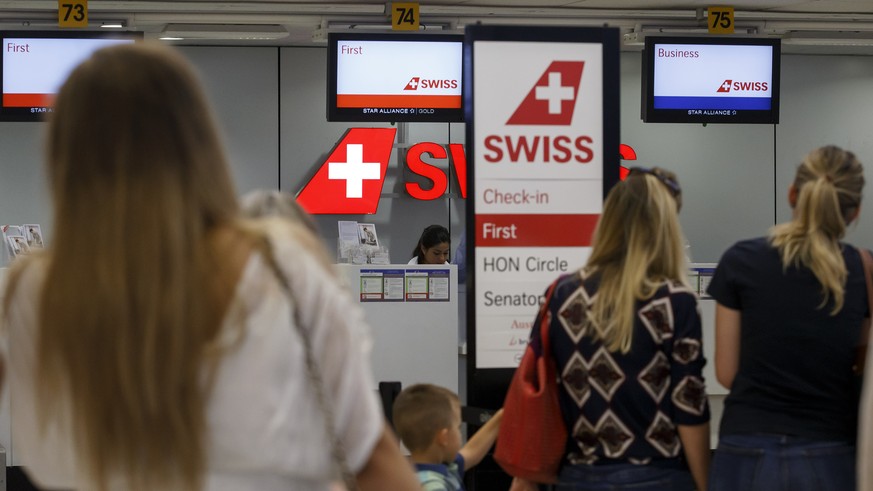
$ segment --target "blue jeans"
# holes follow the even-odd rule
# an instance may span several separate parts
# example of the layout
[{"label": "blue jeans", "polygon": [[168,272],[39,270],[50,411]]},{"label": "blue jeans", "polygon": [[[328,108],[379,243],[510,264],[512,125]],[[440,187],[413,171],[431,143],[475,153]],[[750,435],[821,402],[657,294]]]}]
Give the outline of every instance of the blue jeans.
[{"label": "blue jeans", "polygon": [[558,485],[554,489],[559,491],[692,491],[696,488],[688,470],[678,466],[664,467],[653,465],[616,464],[614,465],[592,466],[581,465],[577,466],[566,465],[560,472]]},{"label": "blue jeans", "polygon": [[846,442],[820,441],[782,435],[726,435],[721,437],[712,463],[708,487],[709,491],[851,491],[855,489],[855,446]]}]

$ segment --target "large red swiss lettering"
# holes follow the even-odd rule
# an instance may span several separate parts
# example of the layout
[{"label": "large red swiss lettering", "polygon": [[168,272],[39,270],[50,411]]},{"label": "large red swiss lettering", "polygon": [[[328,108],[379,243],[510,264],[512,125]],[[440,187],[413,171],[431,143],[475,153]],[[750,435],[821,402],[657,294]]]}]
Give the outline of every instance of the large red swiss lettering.
[{"label": "large red swiss lettering", "polygon": [[467,174],[466,172],[467,168],[465,154],[463,145],[459,144],[450,144],[449,148],[451,155],[453,166],[456,172],[460,193],[462,198],[466,198],[467,194]]},{"label": "large red swiss lettering", "polygon": [[[422,155],[427,154],[433,158],[442,159],[447,157],[444,147],[433,142],[422,142],[411,146],[407,152],[407,166],[412,172],[428,179],[433,183],[430,188],[424,189],[419,183],[406,182],[406,190],[412,197],[422,200],[432,200],[441,197],[447,189],[447,178],[443,170],[422,160]],[[461,197],[466,199],[467,193],[467,171],[465,153],[463,144],[448,144],[451,159],[451,163],[455,171]]]},{"label": "large red swiss lettering", "polygon": [[448,184],[446,175],[442,170],[432,165],[425,162],[421,158],[423,154],[427,154],[434,158],[443,159],[447,157],[444,147],[435,143],[429,142],[424,142],[413,145],[407,152],[407,166],[412,172],[428,179],[434,184],[428,189],[424,189],[420,184],[412,182],[407,182],[405,186],[408,193],[414,198],[422,200],[432,200],[441,196],[445,193]]}]

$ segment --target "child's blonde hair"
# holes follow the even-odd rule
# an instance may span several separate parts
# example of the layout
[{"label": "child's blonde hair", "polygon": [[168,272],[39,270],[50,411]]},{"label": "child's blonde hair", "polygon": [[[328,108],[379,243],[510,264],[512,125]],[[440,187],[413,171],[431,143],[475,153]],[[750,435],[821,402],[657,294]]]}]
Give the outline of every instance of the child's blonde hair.
[{"label": "child's blonde hair", "polygon": [[454,407],[459,404],[458,396],[448,389],[430,384],[417,384],[404,389],[398,396],[393,405],[393,420],[395,428],[403,443],[411,452],[422,451],[430,446],[438,432],[453,425]]}]

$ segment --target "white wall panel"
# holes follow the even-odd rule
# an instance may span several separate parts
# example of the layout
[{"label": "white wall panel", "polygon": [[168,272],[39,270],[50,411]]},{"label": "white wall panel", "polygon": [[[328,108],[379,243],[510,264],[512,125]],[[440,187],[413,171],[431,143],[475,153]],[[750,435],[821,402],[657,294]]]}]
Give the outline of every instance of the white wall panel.
[{"label": "white wall panel", "polygon": [[779,222],[789,220],[791,212],[787,200],[788,188],[802,159],[810,150],[823,145],[834,144],[854,152],[864,166],[867,183],[860,218],[856,225],[848,228],[847,240],[857,245],[869,248],[873,247],[873,200],[868,198],[873,195],[873,127],[870,122],[873,117],[873,56],[807,56],[795,55],[782,58],[782,80],[781,123],[777,126],[776,151],[777,172],[776,191],[777,214]]},{"label": "white wall panel", "polygon": [[683,207],[679,215],[690,246],[691,259],[695,262],[716,262],[727,248],[739,239],[762,235],[774,222],[774,125],[729,124],[711,125],[643,123],[640,117],[640,86],[641,58],[639,53],[623,53],[621,63],[621,142],[635,148],[638,158],[637,162],[624,162],[629,166],[637,165],[646,167],[659,166],[676,172],[683,190]]},{"label": "white wall panel", "polygon": [[214,108],[220,129],[223,133],[226,152],[238,193],[242,194],[253,189],[262,188],[276,189],[278,185],[278,170],[277,166],[279,151],[278,141],[279,109],[277,47],[180,47],[181,52],[192,62],[200,73],[208,97]]}]

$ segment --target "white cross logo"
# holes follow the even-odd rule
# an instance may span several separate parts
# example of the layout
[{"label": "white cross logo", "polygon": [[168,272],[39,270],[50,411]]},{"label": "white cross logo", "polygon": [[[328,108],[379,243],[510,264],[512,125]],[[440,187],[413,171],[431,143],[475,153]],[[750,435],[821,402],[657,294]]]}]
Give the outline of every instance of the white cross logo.
[{"label": "white cross logo", "polygon": [[561,86],[561,72],[548,72],[548,86],[540,86],[536,87],[535,98],[538,100],[548,100],[548,114],[561,114],[561,104],[563,100],[573,100],[573,86]]},{"label": "white cross logo", "polygon": [[721,87],[723,91],[729,91],[729,90],[731,86],[727,81],[723,82],[723,83]]},{"label": "white cross logo", "polygon": [[362,198],[363,190],[362,188],[363,180],[379,180],[381,177],[381,167],[380,163],[363,162],[363,144],[349,144],[346,146],[347,156],[347,162],[328,162],[328,179],[333,180],[346,180],[346,198]]},{"label": "white cross logo", "polygon": [[418,84],[418,80],[414,78],[412,79],[411,79],[408,85],[413,89],[416,89]]}]

